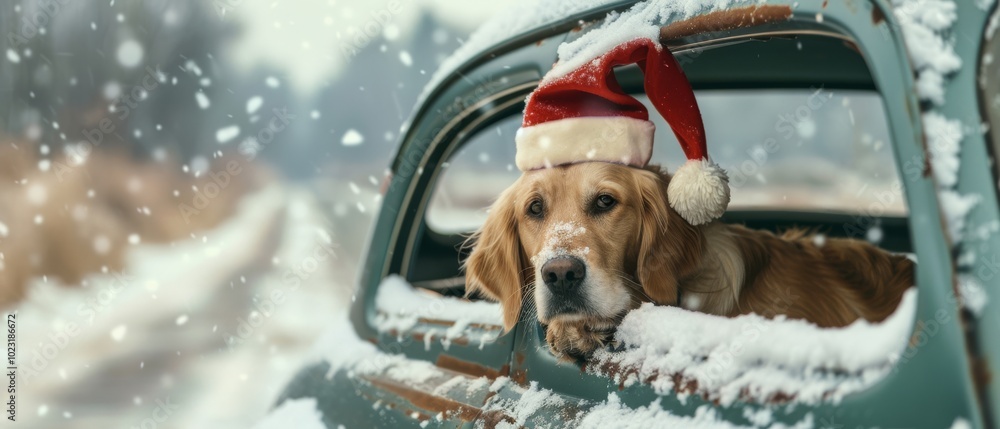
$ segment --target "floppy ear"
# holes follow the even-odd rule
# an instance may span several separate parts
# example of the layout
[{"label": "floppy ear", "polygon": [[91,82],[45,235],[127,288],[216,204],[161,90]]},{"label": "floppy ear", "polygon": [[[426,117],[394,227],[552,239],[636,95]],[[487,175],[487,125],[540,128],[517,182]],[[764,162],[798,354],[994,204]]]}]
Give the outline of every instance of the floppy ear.
[{"label": "floppy ear", "polygon": [[528,272],[528,262],[523,254],[518,234],[516,210],[513,204],[512,191],[508,188],[491,207],[488,217],[484,225],[466,241],[466,246],[474,246],[464,265],[466,273],[467,296],[473,292],[479,292],[500,303],[503,309],[503,321],[505,330],[510,331],[519,319],[523,296],[522,287],[533,273]]},{"label": "floppy ear", "polygon": [[667,189],[670,177],[656,170],[641,171],[637,176],[642,202],[640,219],[639,246],[636,269],[636,276],[647,296],[659,305],[676,305],[678,296],[678,282],[690,274],[696,269],[703,251],[703,239],[699,230],[680,217],[671,207],[667,198]]}]

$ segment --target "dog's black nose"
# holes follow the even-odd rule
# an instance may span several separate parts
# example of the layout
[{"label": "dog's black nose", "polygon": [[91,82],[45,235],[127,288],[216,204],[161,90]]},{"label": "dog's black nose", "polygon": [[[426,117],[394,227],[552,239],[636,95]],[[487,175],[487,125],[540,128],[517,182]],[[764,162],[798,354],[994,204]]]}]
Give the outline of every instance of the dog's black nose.
[{"label": "dog's black nose", "polygon": [[542,280],[548,287],[554,291],[567,291],[575,289],[581,284],[586,275],[586,268],[584,264],[580,259],[570,256],[563,256],[551,259],[544,264],[541,269]]}]

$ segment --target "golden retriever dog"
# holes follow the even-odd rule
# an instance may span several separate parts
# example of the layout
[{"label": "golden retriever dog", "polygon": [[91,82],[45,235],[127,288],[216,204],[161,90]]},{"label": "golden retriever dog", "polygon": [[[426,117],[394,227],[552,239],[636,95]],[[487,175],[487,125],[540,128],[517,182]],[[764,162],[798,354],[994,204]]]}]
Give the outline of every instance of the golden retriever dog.
[{"label": "golden retriever dog", "polygon": [[496,200],[484,225],[468,242],[475,245],[464,263],[469,293],[480,293],[502,304],[505,329],[510,330],[518,322],[524,306],[526,314],[533,308],[546,330],[546,339],[553,351],[562,358],[583,358],[606,343],[625,313],[645,302],[679,307],[729,317],[752,312],[767,317],[781,315],[809,321],[821,327],[842,327],[860,318],[873,322],[882,321],[895,310],[905,290],[914,285],[913,262],[903,256],[889,254],[868,243],[849,239],[816,239],[798,230],[780,235],[717,222],[693,226],[678,215],[668,202],[667,189],[671,177],[655,166],[639,168],[601,162],[588,162],[526,172]]}]

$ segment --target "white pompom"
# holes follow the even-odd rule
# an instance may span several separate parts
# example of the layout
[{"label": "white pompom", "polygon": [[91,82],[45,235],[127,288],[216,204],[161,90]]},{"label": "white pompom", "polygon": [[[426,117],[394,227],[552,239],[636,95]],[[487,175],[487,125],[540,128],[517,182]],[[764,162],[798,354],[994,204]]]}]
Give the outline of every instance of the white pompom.
[{"label": "white pompom", "polygon": [[700,225],[719,218],[725,211],[730,200],[730,189],[726,172],[716,164],[706,158],[697,160],[689,160],[674,173],[668,186],[668,197],[670,205],[686,220],[693,225]]}]

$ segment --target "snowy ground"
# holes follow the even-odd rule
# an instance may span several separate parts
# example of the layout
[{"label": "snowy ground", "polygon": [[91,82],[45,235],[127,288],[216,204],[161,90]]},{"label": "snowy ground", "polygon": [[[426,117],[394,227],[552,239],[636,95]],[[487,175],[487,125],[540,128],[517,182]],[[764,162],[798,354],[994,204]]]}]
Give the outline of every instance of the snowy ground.
[{"label": "snowy ground", "polygon": [[335,320],[342,320],[355,270],[356,256],[344,256],[331,234],[324,206],[310,190],[275,185],[245,199],[236,216],[203,236],[169,245],[141,245],[132,253],[124,273],[110,273],[89,277],[86,288],[67,288],[39,279],[17,309],[21,356],[19,419],[31,427],[87,428],[140,426],[149,418],[157,427],[198,428],[250,427],[265,414],[287,379],[299,368],[317,336]]}]

